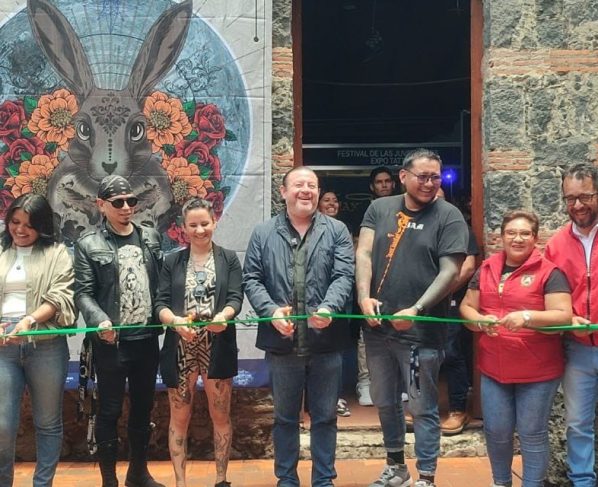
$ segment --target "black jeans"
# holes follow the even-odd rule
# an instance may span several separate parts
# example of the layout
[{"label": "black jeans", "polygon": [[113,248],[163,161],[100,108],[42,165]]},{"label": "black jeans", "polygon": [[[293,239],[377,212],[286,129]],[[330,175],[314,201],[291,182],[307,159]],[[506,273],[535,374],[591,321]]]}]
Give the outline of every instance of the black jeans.
[{"label": "black jeans", "polygon": [[99,397],[99,407],[96,424],[96,441],[100,443],[117,439],[117,423],[122,413],[122,406],[125,394],[127,379],[129,384],[129,390],[130,408],[128,422],[128,429],[136,431],[147,431],[149,426],[151,412],[153,405],[156,377],[159,359],[158,336],[147,339],[126,341],[121,341],[116,345],[107,344],[98,340],[94,341],[93,348],[93,358],[96,372]]}]

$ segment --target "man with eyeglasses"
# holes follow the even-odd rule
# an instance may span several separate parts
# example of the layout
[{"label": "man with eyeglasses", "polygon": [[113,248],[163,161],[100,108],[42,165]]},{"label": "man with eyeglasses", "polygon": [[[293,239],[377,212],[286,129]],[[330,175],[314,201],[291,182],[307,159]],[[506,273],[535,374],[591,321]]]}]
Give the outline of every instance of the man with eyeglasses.
[{"label": "man with eyeglasses", "polygon": [[401,317],[427,314],[438,317],[446,316],[448,304],[446,299],[467,251],[468,233],[466,224],[459,210],[436,195],[440,186],[442,164],[439,155],[427,149],[417,149],[406,156],[398,177],[405,188],[405,194],[377,199],[370,205],[363,219],[357,251],[356,282],[358,301],[364,315],[397,315],[396,319],[388,321],[370,317],[364,330],[368,366],[371,377],[370,393],[379,414],[387,456],[386,465],[381,475],[370,487],[399,487],[411,485],[412,480],[405,464],[405,421],[397,388],[399,377],[404,381],[409,397],[409,409],[414,419],[415,447],[419,476],[415,487],[433,487],[440,446],[440,424],[438,406],[438,371],[443,360],[447,329],[445,324],[415,322]]},{"label": "man with eyeglasses", "polygon": [[[98,327],[103,331],[88,334],[86,341],[91,345],[99,395],[99,405],[95,427],[95,435],[103,487],[117,487],[116,466],[118,447],[117,423],[121,414],[127,379],[129,384],[130,407],[128,420],[129,466],[125,484],[130,487],[165,487],[153,479],[147,468],[147,454],[150,432],[150,418],[153,402],[159,355],[158,342],[159,328],[146,328],[137,326],[157,322],[153,317],[153,305],[158,283],[161,257],[159,233],[153,229],[138,226],[132,221],[138,200],[132,192],[129,182],[121,176],[113,175],[104,178],[99,185],[97,204],[104,219],[99,230],[81,237],[76,244],[74,261],[75,273],[75,301],[88,327]],[[114,331],[112,325],[138,325],[134,328]]]},{"label": "man with eyeglasses", "polygon": [[[571,286],[573,305],[573,324],[598,323],[598,281],[594,270],[598,268],[598,247],[595,241],[598,230],[598,169],[590,164],[578,164],[565,170],[562,179],[563,200],[571,220],[548,241],[544,255],[564,272]],[[598,394],[598,337],[595,333],[580,331],[569,335],[565,341],[566,365],[562,383],[566,410],[568,476],[574,487],[595,487],[597,478],[594,470],[595,458],[594,444],[595,432],[595,411]]]}]

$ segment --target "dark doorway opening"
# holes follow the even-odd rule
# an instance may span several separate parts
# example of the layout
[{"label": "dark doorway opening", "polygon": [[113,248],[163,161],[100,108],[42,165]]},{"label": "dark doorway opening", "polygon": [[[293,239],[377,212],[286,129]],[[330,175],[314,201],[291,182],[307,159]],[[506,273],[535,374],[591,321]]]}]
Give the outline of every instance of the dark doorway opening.
[{"label": "dark doorway opening", "polygon": [[[385,165],[397,170],[405,153],[412,148],[423,146],[436,149],[443,159],[447,176],[443,186],[448,198],[457,203],[469,200],[471,195],[470,82],[470,0],[301,0],[302,163],[320,171],[323,185],[340,191],[346,218],[351,227],[361,216],[364,204],[354,204],[368,194],[367,173],[376,166]],[[357,215],[350,212],[352,207],[359,207]]]}]

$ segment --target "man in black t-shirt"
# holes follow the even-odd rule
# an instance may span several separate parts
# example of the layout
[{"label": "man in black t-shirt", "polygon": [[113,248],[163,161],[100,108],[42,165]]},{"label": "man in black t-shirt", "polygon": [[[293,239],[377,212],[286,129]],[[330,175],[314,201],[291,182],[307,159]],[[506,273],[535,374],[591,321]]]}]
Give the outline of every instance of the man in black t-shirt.
[{"label": "man in black t-shirt", "polygon": [[[423,314],[446,316],[446,297],[463,261],[467,248],[467,227],[459,210],[445,201],[435,199],[441,180],[441,159],[434,151],[419,149],[407,155],[398,177],[407,192],[403,195],[377,199],[370,205],[363,219],[357,252],[357,270],[356,277],[358,300],[364,315],[389,314],[400,316],[415,316]],[[375,487],[410,485],[410,477],[404,458],[405,424],[396,385],[400,374],[408,390],[410,410],[414,418],[415,446],[419,476],[416,487],[433,487],[440,442],[440,432],[437,391],[438,371],[443,358],[443,349],[446,338],[446,325],[414,321],[398,318],[390,321],[368,318],[364,333],[371,384],[370,393],[379,413],[387,456],[387,464],[380,477],[370,486]]]},{"label": "man in black t-shirt", "polygon": [[128,437],[130,462],[125,485],[139,487],[165,487],[153,479],[147,469],[147,452],[150,430],[150,415],[152,410],[159,355],[157,328],[137,327],[116,332],[112,325],[145,325],[152,322],[153,303],[157,287],[160,261],[160,239],[157,230],[136,226],[132,220],[137,201],[127,180],[120,176],[108,176],[100,182],[97,203],[104,220],[99,230],[81,237],[75,246],[75,299],[88,327],[100,327],[103,331],[88,334],[87,341],[91,342],[93,362],[96,371],[99,396],[99,407],[95,428],[98,454],[103,487],[117,487],[116,464],[118,448],[117,423],[121,414],[127,380],[129,384],[130,408],[128,422]]}]

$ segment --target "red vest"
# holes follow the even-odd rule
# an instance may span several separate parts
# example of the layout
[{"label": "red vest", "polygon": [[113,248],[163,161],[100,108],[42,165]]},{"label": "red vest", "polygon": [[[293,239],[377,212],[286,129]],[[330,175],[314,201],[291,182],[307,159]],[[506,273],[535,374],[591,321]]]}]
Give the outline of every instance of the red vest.
[{"label": "red vest", "polygon": [[[565,275],[571,287],[573,310],[574,315],[589,319],[591,323],[598,323],[598,277],[592,277],[591,269],[595,275],[598,265],[598,244],[595,239],[592,247],[590,263],[590,270],[587,268],[584,248],[581,242],[572,232],[572,224],[569,223],[552,237],[547,244],[545,251],[545,257],[556,265]],[[595,332],[584,336],[569,335],[575,340],[589,346],[598,346],[598,336]]]},{"label": "red vest", "polygon": [[[564,369],[564,357],[561,338],[559,334],[546,335],[529,329],[522,329],[513,333],[502,326],[498,328],[499,336],[491,337],[483,334],[479,340],[478,357],[478,365],[482,373],[501,383],[521,383],[546,381],[560,377]],[[534,249],[530,257],[505,280],[502,291],[499,291],[500,280],[506,257],[504,252],[493,255],[482,263],[480,271],[480,279],[479,312],[485,315],[491,314],[501,318],[512,311],[533,310],[544,310],[544,289],[547,279],[556,266],[542,257],[538,250]]]}]

